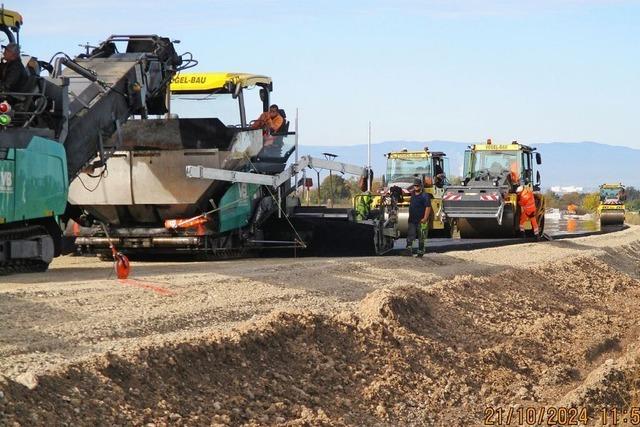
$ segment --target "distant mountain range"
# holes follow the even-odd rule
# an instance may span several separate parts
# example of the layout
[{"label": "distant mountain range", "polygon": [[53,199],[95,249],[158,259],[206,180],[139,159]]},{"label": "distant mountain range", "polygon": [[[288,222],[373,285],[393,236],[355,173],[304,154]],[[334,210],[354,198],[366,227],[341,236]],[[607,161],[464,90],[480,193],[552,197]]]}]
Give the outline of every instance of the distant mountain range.
[{"label": "distant mountain range", "polygon": [[[543,164],[540,169],[543,189],[547,189],[553,186],[573,186],[584,187],[585,191],[595,190],[603,182],[618,182],[640,188],[640,150],[627,147],[609,145],[592,142],[566,143],[553,142],[534,145],[542,155]],[[377,177],[384,173],[386,160],[383,154],[405,148],[409,150],[418,150],[428,147],[432,151],[444,151],[450,159],[450,174],[461,175],[464,152],[470,143],[443,141],[387,141],[371,145],[372,168]],[[313,146],[301,145],[299,154],[322,157],[322,153],[327,152],[339,155],[336,160],[351,164],[365,165],[367,160],[367,148],[366,144],[347,146]]]}]

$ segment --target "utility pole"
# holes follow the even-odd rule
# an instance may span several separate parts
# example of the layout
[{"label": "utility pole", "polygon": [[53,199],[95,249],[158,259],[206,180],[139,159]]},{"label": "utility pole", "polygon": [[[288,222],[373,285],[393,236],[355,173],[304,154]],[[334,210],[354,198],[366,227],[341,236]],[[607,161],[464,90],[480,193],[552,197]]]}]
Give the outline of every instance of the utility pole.
[{"label": "utility pole", "polygon": [[[329,173],[329,182],[330,186],[331,206],[329,207],[333,208],[334,206],[334,192],[332,182],[332,171],[330,168]],[[325,152],[323,154],[327,160],[334,160],[338,155],[330,153]]]},{"label": "utility pole", "polygon": [[[295,163],[297,164],[299,160],[299,113],[298,108],[296,108],[295,123]],[[298,189],[298,175],[296,172],[295,176],[295,180],[294,180],[296,187],[296,193]],[[304,185],[303,187],[303,192],[304,190]]]},{"label": "utility pole", "polygon": [[367,158],[367,191],[371,191],[371,165],[371,121],[369,121],[368,132],[368,148],[367,153],[368,151]]},{"label": "utility pole", "polygon": [[317,202],[319,206],[321,204],[320,187],[320,170],[318,169],[316,169],[317,177]]}]

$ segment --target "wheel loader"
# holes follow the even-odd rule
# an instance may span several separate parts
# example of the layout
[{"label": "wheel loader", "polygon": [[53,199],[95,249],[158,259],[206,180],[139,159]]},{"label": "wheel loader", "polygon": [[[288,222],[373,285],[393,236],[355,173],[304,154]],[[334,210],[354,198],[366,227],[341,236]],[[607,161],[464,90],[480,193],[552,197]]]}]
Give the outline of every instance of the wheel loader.
[{"label": "wheel loader", "polygon": [[[406,237],[408,226],[410,191],[415,179],[421,179],[424,183],[425,191],[432,195],[432,215],[429,230],[430,237],[451,237],[452,230],[450,221],[444,217],[442,209],[442,197],[444,193],[444,188],[448,183],[449,162],[445,153],[432,151],[426,147],[422,150],[410,151],[406,149],[387,153],[386,173],[382,178],[382,188],[379,193],[372,196],[371,209],[376,210],[383,210],[384,204],[392,204],[392,220],[397,222],[396,228],[399,233],[398,237]],[[360,195],[355,198],[354,204],[358,207],[359,199],[367,195]]]},{"label": "wheel loader", "polygon": [[[445,187],[442,199],[444,215],[455,222],[461,238],[510,238],[519,236],[520,209],[516,191],[519,186],[530,188],[534,195],[536,209],[535,216],[539,225],[540,235],[543,233],[545,204],[544,198],[540,191],[540,174],[536,167],[542,163],[541,155],[533,148],[514,141],[508,144],[494,144],[490,139],[484,144],[473,144],[465,152],[463,178],[462,185]],[[527,220],[525,227],[526,235],[532,235],[531,223]]]},{"label": "wheel loader", "polygon": [[601,227],[606,226],[619,226],[624,224],[625,218],[625,207],[624,203],[626,199],[625,187],[620,183],[614,183],[606,184],[607,183],[601,185],[599,189],[600,201],[597,210],[597,214],[599,218]]}]

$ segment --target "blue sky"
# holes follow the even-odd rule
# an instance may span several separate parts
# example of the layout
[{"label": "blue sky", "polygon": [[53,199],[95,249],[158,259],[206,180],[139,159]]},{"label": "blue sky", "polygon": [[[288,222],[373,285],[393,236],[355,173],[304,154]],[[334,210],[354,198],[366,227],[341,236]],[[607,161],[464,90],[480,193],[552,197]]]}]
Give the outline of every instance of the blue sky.
[{"label": "blue sky", "polygon": [[346,145],[366,142],[368,120],[373,121],[373,140],[429,140],[476,141],[491,137],[495,140],[519,140],[525,143],[591,141],[640,148],[639,102],[640,98],[640,1],[592,0],[490,0],[300,1],[165,1],[17,0],[4,2],[6,8],[20,10],[25,20],[21,42],[25,52],[47,59],[59,49],[72,54],[80,53],[79,43],[94,43],[116,33],[154,33],[180,39],[179,52],[192,51],[204,71],[243,71],[271,75],[274,80],[274,100],[292,116],[297,106],[300,110],[301,144]]}]

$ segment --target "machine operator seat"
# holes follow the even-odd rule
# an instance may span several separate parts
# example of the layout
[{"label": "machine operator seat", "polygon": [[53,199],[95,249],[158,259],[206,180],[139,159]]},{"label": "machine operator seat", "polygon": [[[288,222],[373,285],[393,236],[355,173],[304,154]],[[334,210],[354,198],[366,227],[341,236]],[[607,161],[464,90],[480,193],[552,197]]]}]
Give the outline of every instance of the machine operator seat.
[{"label": "machine operator seat", "polygon": [[284,109],[279,109],[279,114],[283,119],[283,123],[279,129],[271,133],[274,137],[273,146],[280,148],[284,145],[284,139],[287,135],[289,131],[290,122],[286,118],[286,113]]},{"label": "machine operator seat", "polygon": [[18,91],[22,94],[11,96],[10,102],[12,103],[12,108],[14,111],[13,126],[23,126],[31,117],[31,113],[35,111],[40,110],[42,106],[38,103],[45,102],[41,97],[37,96],[44,92],[41,86],[44,82],[39,76],[37,70],[27,65],[28,78],[24,84]]}]

